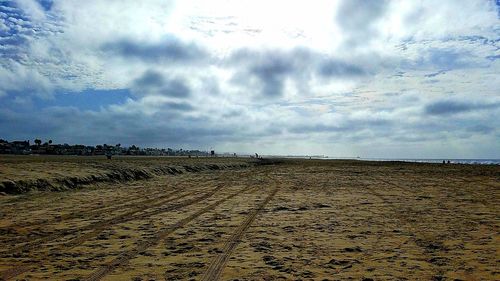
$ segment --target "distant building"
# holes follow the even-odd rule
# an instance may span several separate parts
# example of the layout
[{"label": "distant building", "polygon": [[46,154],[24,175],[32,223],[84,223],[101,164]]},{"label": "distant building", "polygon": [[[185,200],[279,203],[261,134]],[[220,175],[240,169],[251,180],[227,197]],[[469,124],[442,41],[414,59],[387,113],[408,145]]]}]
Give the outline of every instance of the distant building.
[{"label": "distant building", "polygon": [[0,139],[0,154],[10,154],[12,153],[11,146],[9,142],[2,139]]},{"label": "distant building", "polygon": [[30,154],[31,152],[29,141],[13,141],[10,146],[12,153],[17,154]]},{"label": "distant building", "polygon": [[[46,142],[42,144],[40,139],[36,139],[34,144],[31,146],[29,141],[16,141],[10,142],[6,140],[0,139],[0,154],[33,154],[48,155],[77,155],[90,156],[94,155],[103,156],[108,154],[115,155],[168,156],[208,156],[210,152],[197,150],[186,150],[180,149],[176,150],[169,148],[165,149],[161,148],[143,148],[133,145],[129,147],[123,147],[119,144],[112,146],[106,144],[102,145],[90,146],[81,145],[77,144],[73,145],[67,144],[52,144],[52,141]],[[215,151],[212,150],[210,155],[215,156]]]}]

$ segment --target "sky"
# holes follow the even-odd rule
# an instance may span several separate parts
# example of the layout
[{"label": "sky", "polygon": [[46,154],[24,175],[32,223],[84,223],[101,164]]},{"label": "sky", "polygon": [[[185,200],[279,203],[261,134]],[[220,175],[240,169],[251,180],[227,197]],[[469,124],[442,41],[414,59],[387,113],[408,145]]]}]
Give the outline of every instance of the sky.
[{"label": "sky", "polygon": [[365,1],[361,0],[320,1],[222,0],[205,1],[31,0],[0,0],[0,138],[11,140],[52,139],[55,143],[114,144],[178,148],[281,155],[323,155],[334,157],[427,158],[500,158],[500,1],[474,0]]}]

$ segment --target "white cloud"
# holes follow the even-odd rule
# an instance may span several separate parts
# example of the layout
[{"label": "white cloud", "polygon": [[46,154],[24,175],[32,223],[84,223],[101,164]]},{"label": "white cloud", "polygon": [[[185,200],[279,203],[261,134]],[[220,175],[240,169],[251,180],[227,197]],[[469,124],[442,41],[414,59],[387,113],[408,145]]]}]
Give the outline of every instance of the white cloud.
[{"label": "white cloud", "polygon": [[16,0],[16,3],[20,9],[21,8],[33,21],[42,21],[46,19],[46,16],[44,11],[40,4],[37,1],[33,0]]}]

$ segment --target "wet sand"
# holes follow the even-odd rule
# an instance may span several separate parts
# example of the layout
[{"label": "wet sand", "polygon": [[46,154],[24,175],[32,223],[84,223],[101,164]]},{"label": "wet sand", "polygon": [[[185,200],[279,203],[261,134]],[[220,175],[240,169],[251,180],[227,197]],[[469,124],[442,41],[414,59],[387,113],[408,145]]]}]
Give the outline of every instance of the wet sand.
[{"label": "wet sand", "polygon": [[[308,280],[499,280],[500,232],[500,166],[484,166],[348,161],[286,160],[282,163],[269,165],[250,165],[246,167],[157,176],[150,179],[111,183],[101,183],[63,192],[32,192],[27,194],[0,196],[0,278],[11,280]],[[80,174],[91,173],[109,162],[87,158],[42,158],[25,157],[20,160],[0,158],[0,179],[57,177],[61,174]],[[190,161],[200,163],[209,159],[125,158],[120,165],[142,166],[175,164],[184,165]],[[249,162],[243,159],[211,159],[220,163]]]}]

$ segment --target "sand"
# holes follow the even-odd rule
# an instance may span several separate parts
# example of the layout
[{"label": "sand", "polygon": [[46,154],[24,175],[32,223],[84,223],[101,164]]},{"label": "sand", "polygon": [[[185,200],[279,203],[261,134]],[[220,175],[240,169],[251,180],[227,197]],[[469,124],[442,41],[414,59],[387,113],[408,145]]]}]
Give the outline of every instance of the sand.
[{"label": "sand", "polygon": [[200,165],[204,163],[249,164],[216,170],[185,171],[181,174],[159,174],[147,179],[88,184],[63,192],[32,192],[24,194],[0,196],[0,277],[11,280],[339,280],[499,280],[500,166],[453,165],[352,161],[290,160],[269,165],[258,165],[246,159],[122,158],[111,164],[104,160],[87,157],[0,158],[0,181],[63,177],[68,174],[75,176],[87,176],[112,165],[116,168],[130,167],[145,169],[168,165]]}]

